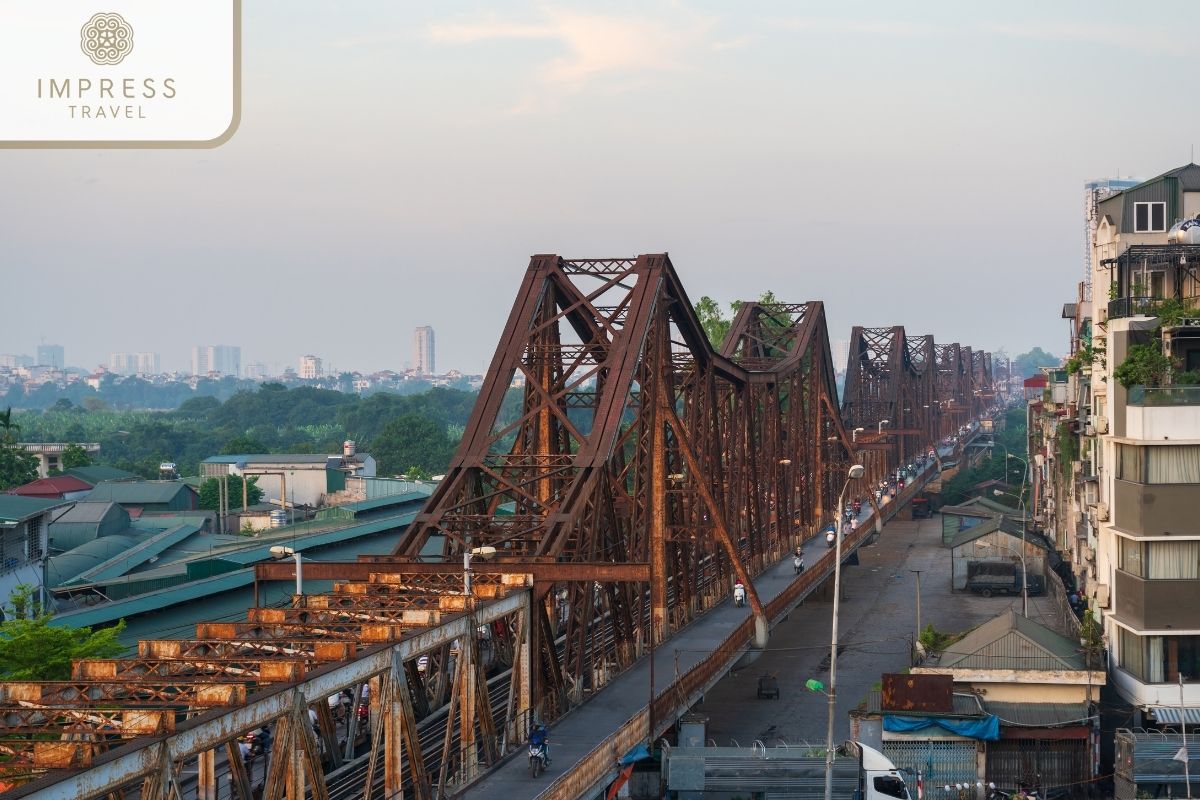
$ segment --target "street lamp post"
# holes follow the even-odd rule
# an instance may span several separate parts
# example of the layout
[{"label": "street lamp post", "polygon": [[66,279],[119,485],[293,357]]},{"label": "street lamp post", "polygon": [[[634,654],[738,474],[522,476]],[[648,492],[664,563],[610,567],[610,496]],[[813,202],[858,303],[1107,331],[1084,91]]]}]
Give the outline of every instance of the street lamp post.
[{"label": "street lamp post", "polygon": [[280,558],[284,558],[288,556],[292,556],[295,563],[295,591],[296,595],[303,595],[303,581],[301,553],[293,548],[281,545],[271,546],[269,551],[271,555]]},{"label": "street lamp post", "polygon": [[[839,529],[835,536],[834,596],[832,614],[830,672],[828,692],[827,748],[825,779],[825,800],[833,800],[832,783],[834,760],[834,730],[836,691],[836,675],[838,640],[838,622],[840,590],[841,544],[843,537]],[[847,478],[840,493],[837,507],[839,518],[844,504],[845,495],[851,481],[861,478],[865,470],[862,464],[854,464],[849,468]]]},{"label": "street lamp post", "polygon": [[1004,492],[998,489],[994,489],[992,493],[996,496],[1005,496],[1016,497],[1019,502],[1019,508],[1021,512],[1022,523],[1021,532],[1021,551],[1020,551],[1022,571],[1022,593],[1023,615],[1028,619],[1028,596],[1027,592],[1028,578],[1026,567],[1026,533],[1024,500],[1023,495],[1019,497],[1008,492]]}]

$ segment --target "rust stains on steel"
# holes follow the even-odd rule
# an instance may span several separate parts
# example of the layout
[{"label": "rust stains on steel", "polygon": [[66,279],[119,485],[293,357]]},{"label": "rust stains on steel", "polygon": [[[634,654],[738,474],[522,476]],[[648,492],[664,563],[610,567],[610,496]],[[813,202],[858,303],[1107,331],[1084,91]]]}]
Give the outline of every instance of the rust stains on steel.
[{"label": "rust stains on steel", "polygon": [[953,713],[953,675],[919,675],[886,673],[882,676],[881,711]]}]

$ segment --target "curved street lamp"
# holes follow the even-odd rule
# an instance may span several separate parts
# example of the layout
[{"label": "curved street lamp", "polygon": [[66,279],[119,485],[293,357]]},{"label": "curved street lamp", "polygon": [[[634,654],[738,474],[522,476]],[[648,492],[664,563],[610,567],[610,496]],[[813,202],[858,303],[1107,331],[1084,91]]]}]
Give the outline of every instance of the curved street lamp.
[{"label": "curved street lamp", "polygon": [[[827,749],[825,780],[825,800],[833,800],[832,781],[834,761],[834,729],[836,690],[836,677],[838,638],[838,621],[840,592],[841,550],[842,534],[838,525],[835,538],[834,599],[833,598],[830,668],[828,692]],[[849,468],[846,480],[839,495],[837,513],[840,517],[844,505],[844,497],[851,481],[857,480],[863,476],[865,469],[862,464],[854,464]]]}]

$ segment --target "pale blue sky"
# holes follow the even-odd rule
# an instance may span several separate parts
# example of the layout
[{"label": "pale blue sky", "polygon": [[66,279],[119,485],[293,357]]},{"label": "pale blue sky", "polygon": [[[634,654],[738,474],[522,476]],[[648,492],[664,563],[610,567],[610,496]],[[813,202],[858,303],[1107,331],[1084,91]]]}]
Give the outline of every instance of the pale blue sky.
[{"label": "pale blue sky", "polygon": [[1036,344],[1061,353],[1067,331],[1058,313],[1083,275],[1082,184],[1088,178],[1156,174],[1188,162],[1200,112],[1192,97],[1191,4],[930,2],[485,4],[246,0],[243,122],[232,142],[214,151],[0,151],[0,270],[16,284],[0,318],[0,352],[32,352],[41,338],[66,345],[69,363],[94,367],[113,351],[158,350],[165,368],[184,368],[194,342],[241,344],[244,359],[285,367],[309,351],[346,370],[397,367],[410,360],[412,327],[431,323],[437,332],[439,367],[477,371],[489,359],[531,253],[589,257],[669,251],[690,295],[732,300],[772,289],[782,300],[825,300],[833,338],[847,338],[851,324],[905,325],[910,332],[1016,354]]}]

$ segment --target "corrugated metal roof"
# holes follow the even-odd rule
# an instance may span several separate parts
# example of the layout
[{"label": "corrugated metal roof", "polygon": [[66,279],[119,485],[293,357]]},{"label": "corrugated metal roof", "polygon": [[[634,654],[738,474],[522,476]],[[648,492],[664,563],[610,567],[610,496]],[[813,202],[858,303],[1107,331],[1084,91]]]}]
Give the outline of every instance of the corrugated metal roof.
[{"label": "corrugated metal roof", "polygon": [[1014,727],[1053,727],[1084,724],[1090,718],[1087,703],[1027,703],[986,701],[986,707],[989,712],[1000,719],[1002,725]]},{"label": "corrugated metal roof", "polygon": [[142,504],[161,504],[171,502],[180,492],[195,491],[180,481],[149,481],[109,482],[99,483],[88,496],[88,501],[107,500],[119,503]]},{"label": "corrugated metal roof", "polygon": [[66,583],[82,573],[107,561],[117,554],[130,550],[137,544],[138,540],[133,537],[118,534],[99,538],[85,543],[60,555],[49,558],[46,565],[46,582],[52,588]]},{"label": "corrugated metal roof", "polygon": [[199,531],[200,526],[193,524],[181,524],[142,540],[132,547],[119,552],[107,560],[78,574],[66,583],[95,583],[118,577],[158,556],[171,547],[186,539]]},{"label": "corrugated metal roof", "polygon": [[[1159,724],[1167,724],[1178,725],[1180,718],[1180,708],[1176,706],[1149,706],[1148,710]],[[1189,727],[1194,726],[1200,727],[1200,708],[1190,708],[1184,707],[1184,721]]]},{"label": "corrugated metal roof", "polygon": [[131,472],[108,466],[100,465],[91,465],[84,467],[77,467],[66,470],[64,474],[77,478],[93,486],[104,481],[135,480],[141,480],[141,477]]},{"label": "corrugated metal roof", "polygon": [[978,627],[956,642],[948,646],[934,666],[941,668],[1030,670],[1047,669],[1084,670],[1086,665],[1078,643],[1034,621],[1009,610]]},{"label": "corrugated metal roof", "polygon": [[87,500],[77,502],[54,520],[55,523],[95,523],[103,521],[114,508],[120,508],[117,504],[111,501]]},{"label": "corrugated metal roof", "polygon": [[16,495],[0,494],[0,522],[13,523],[35,516],[51,508],[64,505],[64,501],[60,499],[24,497]]},{"label": "corrugated metal roof", "polygon": [[36,480],[11,490],[12,494],[23,496],[41,497],[60,496],[66,493],[87,491],[91,489],[92,485],[76,477],[64,474]]}]

